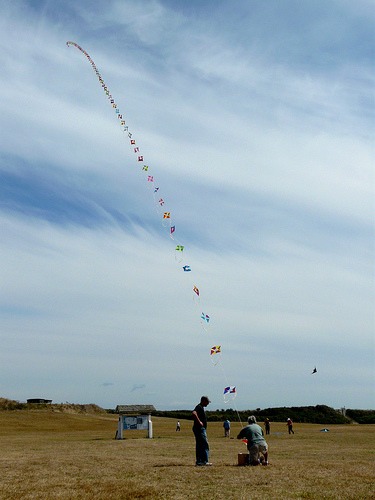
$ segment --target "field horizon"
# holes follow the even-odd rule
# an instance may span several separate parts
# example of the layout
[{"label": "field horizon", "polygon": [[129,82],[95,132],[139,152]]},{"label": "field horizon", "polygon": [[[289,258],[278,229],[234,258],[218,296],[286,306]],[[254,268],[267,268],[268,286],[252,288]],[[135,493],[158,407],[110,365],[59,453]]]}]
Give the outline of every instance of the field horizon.
[{"label": "field horizon", "polygon": [[[348,408],[335,409],[326,405],[318,404],[314,406],[300,406],[263,408],[240,410],[231,408],[221,409],[207,409],[206,413],[208,421],[223,421],[227,419],[242,422],[246,422],[249,415],[254,414],[261,423],[266,417],[275,422],[284,422],[290,417],[294,422],[305,423],[330,424],[375,424],[375,410],[352,409]],[[94,403],[79,404],[75,403],[54,403],[49,400],[41,400],[45,402],[22,402],[0,397],[0,410],[11,411],[15,410],[34,411],[47,410],[45,411],[72,413],[101,413],[118,414],[117,408],[104,408]],[[131,405],[134,414],[136,406],[136,413],[151,413],[153,416],[191,420],[191,409],[157,410],[154,406],[146,405],[141,409],[142,405]]]}]

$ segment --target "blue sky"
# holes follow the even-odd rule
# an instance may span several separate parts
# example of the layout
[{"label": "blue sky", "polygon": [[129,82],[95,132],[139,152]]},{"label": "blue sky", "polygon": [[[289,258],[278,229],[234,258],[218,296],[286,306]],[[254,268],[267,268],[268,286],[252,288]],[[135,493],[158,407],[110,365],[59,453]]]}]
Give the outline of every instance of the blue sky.
[{"label": "blue sky", "polygon": [[[209,394],[212,409],[225,407],[222,394],[225,386],[236,385],[238,395],[228,406],[243,409],[274,406],[327,404],[335,407],[374,408],[374,74],[373,70],[375,5],[372,1],[214,1],[8,1],[0,3],[1,74],[0,197],[1,238],[0,353],[0,396],[23,401],[32,397],[45,397],[57,402],[95,403],[111,409],[118,404],[153,404],[160,409],[192,408],[202,394]],[[133,149],[87,59],[74,47],[65,46],[70,39],[89,52],[124,117],[166,204],[161,210]],[[163,208],[171,212],[176,231],[172,241],[162,219]],[[215,366],[210,362],[210,347],[222,345],[221,362]],[[201,327],[200,313],[211,316],[207,330]],[[175,251],[176,243],[185,247],[181,262]],[[199,301],[192,290],[195,284],[200,290]],[[181,269],[186,263],[192,267],[189,274]]]}]

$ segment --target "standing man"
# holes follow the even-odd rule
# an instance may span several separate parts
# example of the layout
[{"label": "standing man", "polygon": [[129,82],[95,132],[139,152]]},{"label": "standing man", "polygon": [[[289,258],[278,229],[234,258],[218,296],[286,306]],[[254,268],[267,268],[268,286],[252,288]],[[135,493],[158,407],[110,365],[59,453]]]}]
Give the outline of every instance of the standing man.
[{"label": "standing man", "polygon": [[202,396],[200,402],[194,409],[192,412],[192,416],[194,421],[193,428],[193,432],[195,437],[196,443],[196,466],[208,466],[212,465],[209,461],[209,447],[206,430],[207,426],[207,420],[205,412],[205,408],[207,407],[210,402],[209,398],[206,396]]},{"label": "standing man", "polygon": [[224,432],[224,436],[229,438],[230,436],[230,421],[227,419],[226,419],[223,424]]},{"label": "standing man", "polygon": [[180,432],[181,430],[181,428],[180,421],[177,421],[176,428],[176,432]]},{"label": "standing man", "polygon": [[266,418],[265,419],[264,423],[266,435],[269,435],[270,433],[270,421],[268,417]]},{"label": "standing man", "polygon": [[288,433],[290,434],[294,434],[293,427],[293,421],[289,418],[288,417],[287,421]]},{"label": "standing man", "polygon": [[[264,465],[268,465],[268,446],[264,438],[263,429],[257,424],[255,416],[249,416],[248,419],[248,425],[241,430],[236,439],[240,439],[247,438],[247,446],[249,453],[249,464],[255,466],[259,465],[261,463]],[[261,458],[260,453],[263,453]]]}]

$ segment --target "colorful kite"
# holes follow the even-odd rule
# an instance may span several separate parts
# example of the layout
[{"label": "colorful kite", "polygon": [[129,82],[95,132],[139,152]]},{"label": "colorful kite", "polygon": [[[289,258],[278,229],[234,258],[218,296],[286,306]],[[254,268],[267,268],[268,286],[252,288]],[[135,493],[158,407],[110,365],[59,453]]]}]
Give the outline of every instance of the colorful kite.
[{"label": "colorful kite", "polygon": [[210,317],[206,314],[202,312],[201,316],[201,320],[202,320],[207,323],[209,323]]},{"label": "colorful kite", "polygon": [[182,261],[183,257],[184,246],[182,245],[177,245],[175,248],[175,257],[176,261],[180,263]]},{"label": "colorful kite", "polygon": [[202,312],[200,319],[201,324],[204,330],[207,331],[209,325],[210,319],[209,315],[206,314]]},{"label": "colorful kite", "polygon": [[236,387],[234,386],[229,386],[224,389],[223,398],[224,396],[224,402],[227,403],[234,399],[235,398],[237,394]]},{"label": "colorful kite", "polygon": [[216,354],[221,353],[221,345],[218,345],[211,347],[211,351],[210,354],[212,355]]},{"label": "colorful kite", "polygon": [[216,365],[218,364],[221,358],[221,345],[216,345],[212,347],[211,348],[210,353],[210,357],[213,364]]}]

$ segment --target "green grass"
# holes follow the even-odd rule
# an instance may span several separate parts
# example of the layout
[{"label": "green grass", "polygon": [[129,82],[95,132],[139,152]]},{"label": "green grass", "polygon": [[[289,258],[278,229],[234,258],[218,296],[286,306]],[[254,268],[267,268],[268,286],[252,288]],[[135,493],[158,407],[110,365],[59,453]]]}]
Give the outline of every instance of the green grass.
[{"label": "green grass", "polygon": [[[224,439],[221,422],[209,423],[208,432],[213,466],[208,468],[195,468],[194,441],[190,421],[181,421],[182,433],[175,433],[176,420],[153,417],[154,439],[145,439],[146,431],[128,431],[124,441],[114,440],[118,416],[103,414],[71,414],[48,411],[0,411],[0,499],[181,499],[356,499],[373,498],[375,433],[375,425],[330,425],[327,433],[319,432],[323,425],[307,424],[295,424],[295,435],[289,436],[284,423],[271,423],[271,435],[267,437],[270,450],[270,467],[238,467],[237,454],[246,451],[245,444],[235,439]],[[239,424],[232,423],[232,437],[241,429]]]}]

